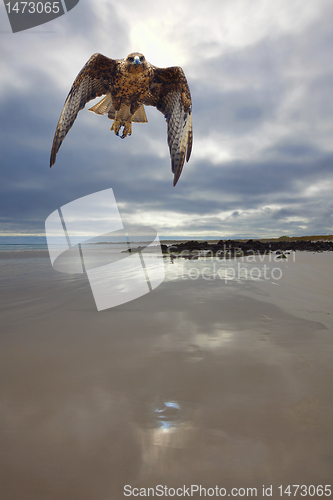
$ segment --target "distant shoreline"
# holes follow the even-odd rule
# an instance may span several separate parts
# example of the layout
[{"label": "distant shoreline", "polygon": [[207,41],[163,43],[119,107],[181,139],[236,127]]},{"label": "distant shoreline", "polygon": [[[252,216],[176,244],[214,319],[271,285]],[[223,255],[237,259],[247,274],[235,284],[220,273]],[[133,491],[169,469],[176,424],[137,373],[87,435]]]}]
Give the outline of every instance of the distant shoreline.
[{"label": "distant shoreline", "polygon": [[[312,236],[291,237],[285,236],[277,238],[227,239],[208,240],[202,239],[160,240],[163,253],[172,254],[180,254],[182,253],[193,254],[204,251],[208,251],[215,255],[220,255],[233,254],[237,257],[237,252],[248,254],[261,254],[278,251],[282,252],[289,251],[309,251],[314,252],[333,251],[333,235],[314,235]],[[43,244],[30,245],[16,244],[1,245],[0,252],[0,257],[10,258],[10,256],[35,257],[33,256],[46,257],[49,255],[47,245]],[[128,242],[111,242],[103,241],[94,243],[97,245],[128,245]],[[141,250],[140,245],[151,245],[153,242],[137,241],[138,249]],[[132,252],[137,250],[132,247]],[[21,248],[24,246],[28,248]]]},{"label": "distant shoreline", "polygon": [[[305,241],[310,241],[314,242],[319,241],[333,241],[333,235],[314,235],[312,236],[304,236],[296,237],[282,236],[278,238],[231,238],[225,239],[219,238],[213,239],[201,238],[197,237],[178,239],[160,239],[160,243],[165,245],[187,243],[194,241],[199,243],[216,244],[220,241],[244,242],[251,241],[266,243],[275,242],[282,242]],[[113,242],[101,241],[93,244],[126,244],[129,242],[125,241]],[[148,241],[139,241],[136,243],[144,243],[148,244],[152,242]],[[131,240],[130,243],[134,243]]]}]

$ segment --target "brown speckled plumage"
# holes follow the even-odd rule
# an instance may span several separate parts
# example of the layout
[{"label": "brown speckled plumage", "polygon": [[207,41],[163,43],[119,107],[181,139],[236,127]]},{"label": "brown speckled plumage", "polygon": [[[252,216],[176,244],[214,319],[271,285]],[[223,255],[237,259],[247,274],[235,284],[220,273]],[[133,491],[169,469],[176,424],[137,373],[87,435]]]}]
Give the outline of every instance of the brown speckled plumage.
[{"label": "brown speckled plumage", "polygon": [[158,68],[148,63],[141,53],[132,53],[125,59],[111,59],[99,54],[95,54],[89,59],[76,78],[67,97],[58,123],[53,142],[50,161],[50,167],[55,163],[57,153],[65,137],[72,126],[80,110],[84,108],[86,103],[95,98],[101,96],[106,96],[90,110],[98,114],[108,114],[109,118],[114,120],[111,129],[118,135],[121,127],[123,127],[123,138],[131,134],[131,122],[147,122],[144,105],[154,106],[165,115],[167,123],[167,134],[175,186],[181,174],[184,162],[189,160],[192,147],[192,106],[190,92],[184,72],[180,67]]}]

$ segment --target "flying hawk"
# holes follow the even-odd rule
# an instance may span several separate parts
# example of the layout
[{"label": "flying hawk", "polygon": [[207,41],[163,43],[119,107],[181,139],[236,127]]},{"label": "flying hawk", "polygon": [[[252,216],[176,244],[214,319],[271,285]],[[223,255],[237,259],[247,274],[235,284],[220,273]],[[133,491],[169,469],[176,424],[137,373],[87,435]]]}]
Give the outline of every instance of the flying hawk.
[{"label": "flying hawk", "polygon": [[111,59],[99,53],[94,54],[88,61],[77,76],[66,99],[55,133],[50,160],[50,168],[55,163],[57,153],[63,141],[73,124],[80,110],[84,108],[86,103],[99,96],[106,95],[103,99],[88,110],[100,115],[108,114],[108,117],[114,121],[111,128],[115,134],[123,138],[132,133],[132,122],[148,122],[143,105],[154,106],[165,115],[167,123],[167,135],[170,154],[172,171],[174,175],[173,185],[175,186],[181,174],[184,162],[189,160],[192,147],[192,105],[190,92],[184,72],[181,67],[158,68],[147,62],[142,54],[136,52],[130,54],[124,59]]}]

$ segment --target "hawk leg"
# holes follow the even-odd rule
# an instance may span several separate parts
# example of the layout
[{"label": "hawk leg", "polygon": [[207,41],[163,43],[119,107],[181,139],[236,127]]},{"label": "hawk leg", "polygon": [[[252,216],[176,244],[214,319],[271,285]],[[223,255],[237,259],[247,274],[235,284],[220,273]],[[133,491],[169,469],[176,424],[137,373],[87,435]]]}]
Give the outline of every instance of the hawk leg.
[{"label": "hawk leg", "polygon": [[115,135],[119,135],[119,130],[121,126],[121,119],[119,117],[119,111],[116,111],[115,118],[113,123],[110,129],[111,131],[114,130]]},{"label": "hawk leg", "polygon": [[131,135],[132,131],[132,114],[130,114],[128,121],[124,122],[124,126],[122,138],[124,138],[128,135]]}]

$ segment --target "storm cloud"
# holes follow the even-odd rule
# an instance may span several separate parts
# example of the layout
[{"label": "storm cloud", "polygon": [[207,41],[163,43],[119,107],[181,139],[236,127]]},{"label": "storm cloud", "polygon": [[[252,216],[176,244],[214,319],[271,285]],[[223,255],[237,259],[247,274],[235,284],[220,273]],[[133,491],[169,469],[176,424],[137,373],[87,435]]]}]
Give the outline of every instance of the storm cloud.
[{"label": "storm cloud", "polygon": [[[333,59],[333,7],[330,0],[289,1],[269,2],[262,0],[189,1],[165,3],[147,0],[118,3],[112,0],[85,0],[66,15],[37,28],[13,34],[4,14],[0,23],[1,69],[0,85],[1,133],[0,235],[43,234],[45,218],[58,207],[78,198],[106,188],[113,188],[124,222],[150,224],[164,237],[206,238],[251,237],[333,233]],[[188,79],[193,101],[194,142],[192,155],[176,187],[172,187],[172,176],[163,115],[153,108],[147,108],[148,124],[134,124],[132,136],[122,141],[110,131],[111,121],[88,112],[87,107],[81,112],[58,153],[56,165],[49,169],[49,156],[56,125],[68,92],[78,72],[93,53],[99,52],[112,58],[122,58],[134,50],[142,52],[151,63],[157,66],[182,66]]]}]

